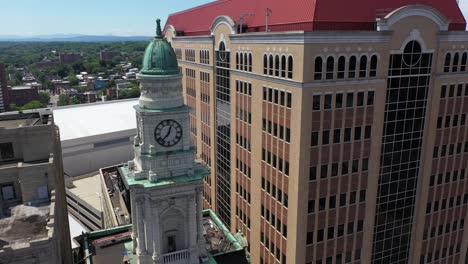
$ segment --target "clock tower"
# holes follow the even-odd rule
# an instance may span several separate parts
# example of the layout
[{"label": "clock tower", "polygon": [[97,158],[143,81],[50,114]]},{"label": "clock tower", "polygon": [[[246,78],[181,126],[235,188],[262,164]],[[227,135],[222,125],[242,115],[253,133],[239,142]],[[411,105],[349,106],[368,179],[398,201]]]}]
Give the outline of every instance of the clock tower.
[{"label": "clock tower", "polygon": [[200,263],[200,259],[206,256],[205,243],[202,228],[202,179],[208,172],[203,166],[195,161],[195,150],[191,141],[189,129],[189,107],[184,105],[182,91],[182,75],[178,67],[176,56],[171,46],[162,36],[160,23],[157,19],[157,30],[156,35],[146,49],[143,61],[143,67],[137,77],[140,83],[141,96],[138,103],[135,107],[137,124],[137,135],[134,140],[134,158],[128,165],[125,180],[130,188],[133,230],[132,235],[134,251],[140,264],[177,263]]}]

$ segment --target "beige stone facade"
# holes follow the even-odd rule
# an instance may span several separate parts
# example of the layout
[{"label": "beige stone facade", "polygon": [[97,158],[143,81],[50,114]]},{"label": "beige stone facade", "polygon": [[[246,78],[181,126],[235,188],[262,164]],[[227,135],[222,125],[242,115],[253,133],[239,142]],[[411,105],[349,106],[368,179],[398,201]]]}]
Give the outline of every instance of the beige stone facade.
[{"label": "beige stone facade", "polygon": [[[252,263],[430,263],[465,263],[468,243],[468,232],[463,223],[468,216],[468,143],[467,114],[468,110],[467,33],[448,31],[448,21],[438,11],[426,6],[411,6],[398,9],[379,21],[375,31],[348,31],[284,32],[236,34],[236,27],[227,16],[214,20],[210,36],[178,37],[175,25],[166,25],[166,36],[176,51],[182,73],[186,104],[192,107],[191,118],[192,138],[196,141],[197,155],[211,170],[211,174],[204,182],[204,207],[214,210],[232,231],[241,230],[248,238]],[[230,111],[229,151],[225,151],[225,138],[220,139],[219,117]],[[229,175],[218,173],[227,167],[218,165],[222,159],[229,159]],[[221,51],[223,44],[229,57],[228,67]],[[223,97],[223,92],[230,95],[228,110]],[[222,84],[227,75],[222,70],[228,71],[228,85]],[[393,125],[402,131],[392,133]],[[404,220],[398,222],[401,213]]]},{"label": "beige stone facade", "polygon": [[72,263],[70,238],[61,155],[60,138],[58,128],[54,125],[52,113],[48,111],[43,112],[7,113],[0,115],[0,153],[0,241],[0,262],[11,263]]}]

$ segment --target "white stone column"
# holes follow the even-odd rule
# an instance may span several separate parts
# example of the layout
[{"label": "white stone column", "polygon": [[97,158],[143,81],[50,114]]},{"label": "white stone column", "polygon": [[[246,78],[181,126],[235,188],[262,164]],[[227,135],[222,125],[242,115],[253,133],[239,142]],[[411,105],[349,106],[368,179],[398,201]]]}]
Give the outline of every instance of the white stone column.
[{"label": "white stone column", "polygon": [[152,209],[150,203],[151,199],[146,198],[144,203],[145,213],[148,217],[145,217],[144,221],[145,225],[145,250],[147,254],[152,254],[153,233],[152,216]]},{"label": "white stone column", "polygon": [[197,231],[197,226],[196,222],[197,220],[196,218],[197,214],[196,210],[196,206],[195,202],[196,202],[194,195],[189,198],[189,223],[190,228],[189,229],[189,243],[190,247],[194,247],[196,244],[197,234],[196,229]]},{"label": "white stone column", "polygon": [[196,197],[197,203],[196,207],[197,219],[197,232],[198,236],[197,239],[199,244],[203,239],[203,225],[202,227],[203,212],[202,214],[203,209],[202,202],[203,204],[202,197],[202,190],[199,188],[197,188]]},{"label": "white stone column", "polygon": [[197,207],[196,205],[197,211],[197,236],[198,252],[200,256],[206,256],[206,247],[205,240],[203,234],[203,211],[202,213],[203,208],[202,204],[203,202],[202,197],[203,189],[201,188],[197,188],[196,199],[197,197]]},{"label": "white stone column", "polygon": [[162,239],[160,235],[160,226],[159,219],[160,219],[159,215],[159,211],[158,204],[156,204],[152,211],[153,227],[153,253],[152,257],[153,261],[154,264],[159,264],[161,260],[160,261],[161,253],[161,247]]},{"label": "white stone column", "polygon": [[137,206],[137,227],[138,231],[137,232],[137,240],[138,246],[137,251],[137,255],[141,255],[145,253],[144,236],[145,236],[144,225],[144,217],[145,217],[143,208],[144,204],[144,198],[142,197],[137,199],[136,208]]}]

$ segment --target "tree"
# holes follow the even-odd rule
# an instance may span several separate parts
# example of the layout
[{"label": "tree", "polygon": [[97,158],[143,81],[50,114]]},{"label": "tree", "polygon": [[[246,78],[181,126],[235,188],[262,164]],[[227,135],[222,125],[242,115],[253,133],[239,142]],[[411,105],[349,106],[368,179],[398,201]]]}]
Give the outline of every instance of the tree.
[{"label": "tree", "polygon": [[21,110],[25,110],[34,109],[42,108],[43,106],[41,102],[36,100],[34,100],[21,107]]},{"label": "tree", "polygon": [[57,103],[58,106],[65,106],[70,104],[70,99],[68,95],[66,94],[60,94]]},{"label": "tree", "polygon": [[79,84],[79,80],[75,75],[71,74],[72,75],[69,75],[67,79],[68,79],[68,80],[72,86],[75,86]]},{"label": "tree", "polygon": [[50,100],[50,94],[47,92],[42,91],[40,92],[39,93],[39,99],[40,103],[44,106],[47,106],[49,104]]},{"label": "tree", "polygon": [[81,103],[79,99],[75,97],[72,97],[70,101],[70,104],[75,105],[76,104],[80,104]]},{"label": "tree", "polygon": [[11,103],[9,107],[11,111],[18,111],[34,109],[42,108],[43,106],[40,101],[34,100],[21,107],[13,103],[12,105]]}]

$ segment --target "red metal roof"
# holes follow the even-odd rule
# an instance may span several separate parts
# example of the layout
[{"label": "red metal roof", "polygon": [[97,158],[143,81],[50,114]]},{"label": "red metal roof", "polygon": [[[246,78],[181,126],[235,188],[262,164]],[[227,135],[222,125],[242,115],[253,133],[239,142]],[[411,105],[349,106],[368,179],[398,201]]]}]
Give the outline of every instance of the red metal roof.
[{"label": "red metal roof", "polygon": [[250,31],[265,31],[266,9],[272,10],[269,23],[271,31],[312,30],[374,30],[376,18],[382,17],[394,10],[403,6],[419,4],[428,5],[437,9],[451,21],[450,30],[465,30],[466,22],[455,0],[354,0],[294,0],[290,1],[282,0],[220,0],[170,15],[165,25],[173,25],[177,31],[182,32],[187,36],[210,35],[210,27],[217,16],[224,15],[228,16],[238,24],[242,14],[250,13],[255,15],[244,17],[244,24],[248,25]]}]

